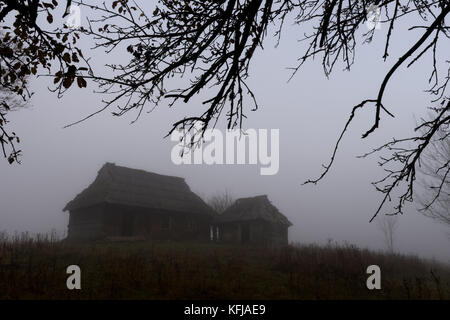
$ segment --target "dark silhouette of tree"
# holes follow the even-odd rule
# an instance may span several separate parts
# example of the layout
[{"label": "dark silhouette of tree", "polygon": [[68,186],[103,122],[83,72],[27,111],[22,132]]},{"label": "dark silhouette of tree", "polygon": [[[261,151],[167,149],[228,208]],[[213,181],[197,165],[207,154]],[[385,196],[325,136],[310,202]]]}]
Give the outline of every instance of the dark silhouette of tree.
[{"label": "dark silhouette of tree", "polygon": [[206,201],[210,207],[214,209],[218,214],[222,214],[225,210],[233,204],[234,200],[230,193],[226,190],[223,192],[217,193],[210,197]]},{"label": "dark silhouette of tree", "polygon": [[[426,216],[431,218],[450,227],[450,170],[449,166],[450,158],[450,124],[440,127],[434,136],[426,153],[424,154],[422,162],[419,168],[422,177],[419,181],[423,190],[419,195],[419,202],[421,206],[419,210]],[[433,119],[433,114],[429,114],[428,119]]]},{"label": "dark silhouette of tree", "polygon": [[[315,57],[320,58],[325,74],[329,75],[338,63],[343,63],[347,71],[354,64],[359,43],[370,43],[375,33],[375,26],[364,33],[360,31],[369,18],[369,11],[377,7],[381,14],[379,22],[387,27],[383,59],[388,64],[392,36],[399,20],[414,21],[409,30],[417,34],[417,39],[400,57],[395,57],[392,65],[372,97],[357,103],[353,108],[335,146],[330,160],[318,177],[304,182],[315,184],[324,178],[332,166],[345,133],[360,109],[374,107],[374,120],[362,134],[364,139],[379,128],[385,115],[393,117],[391,106],[384,105],[384,96],[392,77],[403,67],[409,67],[431,55],[429,86],[428,90],[433,97],[432,101],[438,105],[435,117],[421,124],[425,131],[414,137],[391,141],[370,153],[378,153],[384,150],[391,152],[392,157],[382,158],[380,164],[386,169],[387,175],[373,185],[385,195],[372,220],[391,199],[395,190],[404,185],[407,190],[401,193],[394,207],[393,214],[402,213],[405,203],[413,200],[416,169],[436,132],[450,121],[449,109],[450,101],[447,90],[450,72],[448,65],[437,53],[443,42],[449,39],[449,27],[445,22],[450,10],[450,3],[445,0],[413,0],[405,2],[396,0],[159,0],[153,10],[144,10],[135,1],[119,0],[97,5],[91,1],[72,1],[96,12],[96,18],[89,19],[87,28],[80,31],[95,41],[95,48],[108,52],[127,50],[129,58],[125,63],[108,65],[111,71],[106,74],[94,74],[91,69],[87,77],[97,83],[101,90],[108,97],[101,109],[72,124],[82,121],[111,107],[119,106],[114,115],[120,116],[133,110],[138,118],[146,106],[156,107],[162,99],[169,99],[171,106],[178,102],[188,103],[195,95],[206,92],[211,96],[203,101],[204,109],[200,114],[186,117],[174,123],[170,132],[178,129],[191,130],[196,123],[201,123],[203,130],[214,125],[220,116],[226,117],[229,128],[241,126],[247,112],[258,108],[258,102],[247,82],[251,62],[256,52],[263,49],[269,26],[276,27],[274,35],[279,42],[287,20],[295,22],[290,31],[305,35],[302,40],[307,42],[307,49],[299,56],[298,65],[291,70],[293,77],[305,62]],[[79,69],[65,65],[66,73],[55,74],[55,83],[63,83],[57,89],[60,94],[72,83]],[[189,80],[186,85],[173,88],[167,86],[172,77]],[[446,75],[442,76],[441,67],[446,68]]]},{"label": "dark silhouette of tree", "polygon": [[[4,156],[10,163],[19,162],[20,151],[16,150],[15,143],[20,143],[15,133],[8,133],[5,126],[7,122],[7,112],[28,101],[32,95],[29,83],[33,76],[37,76],[40,71],[54,76],[54,82],[60,93],[69,88],[76,80],[79,87],[86,87],[86,81],[81,73],[89,70],[86,66],[78,67],[79,63],[84,60],[82,52],[77,46],[79,35],[75,30],[68,28],[52,28],[54,11],[58,5],[58,1],[20,0],[0,0],[0,22],[2,23],[0,31],[0,89],[1,93],[0,98],[0,141]],[[71,5],[69,0],[66,5]]]},{"label": "dark silhouette of tree", "polygon": [[21,153],[21,150],[17,149],[16,144],[20,143],[20,139],[15,132],[8,130],[7,126],[9,122],[7,119],[7,113],[11,111],[16,110],[24,106],[23,101],[17,99],[15,95],[6,89],[1,87],[0,88],[0,144],[3,155],[8,161],[10,163],[16,162],[20,163],[19,157]]},{"label": "dark silhouette of tree", "polygon": [[[393,214],[403,213],[403,208],[406,202],[412,202],[414,199],[414,189],[417,171],[421,164],[426,163],[427,159],[425,155],[432,147],[433,141],[438,138],[439,131],[448,126],[450,122],[450,100],[446,97],[442,102],[441,106],[434,108],[436,115],[430,120],[423,120],[421,124],[415,128],[416,135],[411,137],[400,139],[394,139],[368,153],[360,157],[366,157],[370,155],[384,151],[388,151],[389,156],[380,156],[379,165],[385,169],[386,175],[381,179],[372,183],[378,191],[382,192],[384,196],[375,214],[371,219],[371,222],[381,210],[386,201],[391,201],[391,196],[401,183],[405,184],[405,191],[401,192],[398,202],[394,209]],[[450,168],[450,159],[446,159],[443,164],[442,171],[448,173]],[[439,186],[447,186],[448,181],[444,175]],[[448,140],[448,134],[443,138]],[[436,194],[439,198],[440,193]]]},{"label": "dark silhouette of tree", "polygon": [[398,221],[398,216],[394,215],[384,215],[379,219],[377,220],[377,224],[381,231],[383,235],[383,239],[385,243],[387,251],[392,254],[394,253],[394,249],[396,230],[397,232],[399,222]]}]

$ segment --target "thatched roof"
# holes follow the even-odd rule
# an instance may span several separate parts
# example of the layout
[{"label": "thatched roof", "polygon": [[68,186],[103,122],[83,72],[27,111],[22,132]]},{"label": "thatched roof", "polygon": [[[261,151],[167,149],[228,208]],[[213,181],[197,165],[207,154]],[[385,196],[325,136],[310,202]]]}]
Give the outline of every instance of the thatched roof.
[{"label": "thatched roof", "polygon": [[184,178],[162,175],[146,171],[119,166],[112,163],[106,163],[99,171],[95,181],[65,206],[64,211],[69,211],[91,206],[100,203],[107,203],[138,207],[157,209],[181,212],[209,214],[213,214],[212,210],[201,198],[191,191]]},{"label": "thatched roof", "polygon": [[272,223],[283,224],[281,225],[291,226],[292,224],[268,199],[267,195],[255,196],[257,197],[243,198],[239,199],[219,216],[216,220],[220,223],[261,219]]}]

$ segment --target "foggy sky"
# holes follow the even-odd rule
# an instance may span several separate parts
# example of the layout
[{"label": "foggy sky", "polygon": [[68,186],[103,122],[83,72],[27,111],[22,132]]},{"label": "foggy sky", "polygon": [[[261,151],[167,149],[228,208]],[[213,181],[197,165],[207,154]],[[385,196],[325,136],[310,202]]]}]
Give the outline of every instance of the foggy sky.
[{"label": "foggy sky", "polygon": [[[409,46],[421,31],[405,31],[405,24],[400,23],[393,34],[390,57],[385,64],[382,59],[386,26],[377,31],[373,44],[359,46],[355,64],[350,72],[342,71],[343,65],[339,63],[329,79],[324,76],[320,58],[306,64],[291,81],[287,82],[292,72],[286,69],[295,65],[305,46],[297,41],[302,32],[299,27],[286,25],[280,46],[275,49],[273,40],[269,36],[264,50],[257,53],[252,63],[249,82],[257,97],[261,108],[255,112],[247,111],[243,129],[280,129],[280,168],[277,175],[263,177],[259,173],[259,165],[174,165],[169,156],[175,143],[164,137],[174,122],[185,116],[204,113],[201,96],[186,104],[180,103],[169,109],[165,102],[151,113],[144,113],[136,123],[130,124],[137,114],[131,113],[122,117],[113,117],[110,109],[87,121],[66,129],[62,127],[100,108],[102,96],[91,91],[96,87],[89,81],[87,89],[73,88],[60,100],[46,88],[53,85],[51,79],[42,77],[33,82],[34,94],[30,107],[7,115],[14,130],[21,139],[22,165],[9,165],[4,159],[0,163],[1,176],[0,191],[0,230],[15,231],[47,232],[55,228],[59,233],[67,232],[68,214],[61,209],[95,179],[98,170],[106,162],[159,173],[184,177],[191,189],[204,199],[226,189],[236,198],[265,194],[293,224],[289,231],[289,242],[314,243],[325,243],[330,240],[376,249],[384,248],[382,234],[376,223],[368,223],[382,198],[382,194],[376,192],[370,183],[382,177],[383,171],[377,165],[377,157],[362,159],[355,158],[394,137],[405,137],[412,133],[416,119],[426,114],[425,106],[431,106],[429,95],[422,91],[427,88],[431,57],[424,57],[422,62],[408,69],[403,67],[392,79],[383,103],[396,115],[395,120],[383,115],[379,129],[366,139],[359,138],[371,126],[374,118],[374,109],[369,107],[361,111],[348,131],[339,151],[333,168],[318,185],[301,186],[305,180],[316,177],[321,173],[322,165],[328,161],[337,138],[345,123],[353,106],[365,99],[374,97],[387,70]],[[400,218],[395,246],[398,252],[417,254],[450,262],[449,241],[445,233],[448,228],[420,215],[415,204],[410,204]],[[93,43],[83,42],[85,55],[92,55],[94,66],[100,67],[104,61],[125,62],[129,55],[125,53],[106,55],[100,51],[88,52]],[[440,49],[441,54],[450,51],[448,40]],[[225,128],[223,119],[217,126],[221,129]],[[212,95],[215,91],[208,91],[203,97]]]}]

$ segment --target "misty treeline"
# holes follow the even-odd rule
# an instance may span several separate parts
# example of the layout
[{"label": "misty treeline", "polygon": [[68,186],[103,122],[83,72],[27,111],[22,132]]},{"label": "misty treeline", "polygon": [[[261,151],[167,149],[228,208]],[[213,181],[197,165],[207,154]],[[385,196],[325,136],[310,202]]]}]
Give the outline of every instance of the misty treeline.
[{"label": "misty treeline", "polygon": [[[59,0],[0,0],[0,20],[2,24],[0,47],[0,79],[3,92],[25,103],[31,96],[30,81],[40,74],[52,77],[54,85],[51,89],[58,98],[72,87],[86,88],[88,83],[105,96],[97,111],[72,124],[76,124],[108,109],[114,109],[113,115],[120,116],[131,111],[136,113],[136,120],[146,108],[154,108],[163,100],[168,100],[170,106],[181,103],[187,103],[200,92],[206,94],[201,113],[187,116],[174,123],[170,131],[183,129],[187,132],[200,122],[204,131],[222,117],[226,118],[228,128],[241,127],[249,111],[258,109],[258,100],[248,83],[249,69],[256,52],[263,50],[267,37],[275,37],[277,42],[283,41],[282,33],[295,33],[306,45],[305,50],[299,53],[298,61],[293,61],[292,76],[296,75],[306,61],[316,58],[320,61],[327,76],[338,66],[350,71],[355,60],[358,47],[370,43],[376,33],[384,37],[384,54],[379,60],[391,66],[377,88],[373,88],[373,94],[362,101],[356,101],[332,151],[331,158],[317,178],[307,180],[304,184],[316,184],[326,176],[338,155],[339,145],[353,120],[364,107],[373,110],[373,119],[362,134],[363,139],[382,128],[385,117],[394,117],[395,106],[384,104],[384,98],[394,73],[409,72],[408,67],[421,63],[429,65],[429,74],[421,75],[429,81],[430,105],[423,105],[424,110],[431,109],[430,117],[420,121],[413,136],[397,137],[363,155],[380,154],[379,165],[385,169],[385,176],[372,184],[384,196],[371,221],[395,197],[395,201],[387,213],[392,214],[402,213],[406,203],[414,200],[416,187],[416,175],[425,162],[434,169],[429,173],[437,178],[425,185],[427,197],[421,208],[427,212],[444,198],[448,199],[450,163],[448,155],[438,159],[425,156],[436,146],[448,143],[450,120],[448,86],[450,72],[449,63],[441,49],[449,37],[448,17],[450,6],[448,1],[414,0],[408,1],[390,0],[159,0],[144,8],[144,3],[125,0],[107,2]],[[12,108],[10,100],[2,99],[0,126],[0,140],[4,156],[12,163],[18,162],[22,151],[17,148],[19,140],[8,124],[7,117]],[[397,32],[399,22],[409,23],[409,33],[417,38],[409,47],[401,47],[402,55],[390,55],[393,35]],[[90,65],[88,55],[97,51],[101,54],[119,52],[123,57],[123,61],[98,68]],[[80,27],[64,25],[72,4],[79,6],[86,18]],[[82,52],[78,44],[81,37],[91,44],[92,51]],[[170,78],[181,79],[174,88],[168,85]],[[375,14],[375,21],[369,29],[366,24]],[[448,206],[444,206],[444,214],[448,219]],[[377,29],[377,22],[384,28]]]}]

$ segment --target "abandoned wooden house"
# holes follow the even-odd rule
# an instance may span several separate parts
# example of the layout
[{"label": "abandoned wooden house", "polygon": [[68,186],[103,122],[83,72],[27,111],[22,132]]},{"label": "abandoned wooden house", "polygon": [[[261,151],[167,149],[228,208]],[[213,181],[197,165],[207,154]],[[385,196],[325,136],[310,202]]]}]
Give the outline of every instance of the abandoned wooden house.
[{"label": "abandoned wooden house", "polygon": [[158,240],[210,240],[210,227],[216,214],[201,198],[191,191],[183,178],[163,175],[119,166],[107,162],[99,171],[95,181],[67,204],[63,210],[70,213],[68,229],[68,239],[92,239],[129,237]]},{"label": "abandoned wooden house", "polygon": [[292,224],[269,200],[266,195],[256,196],[257,197],[243,198],[239,199],[221,214],[216,218],[216,234],[219,241],[232,243],[251,244],[269,246],[288,245],[288,229]]}]

